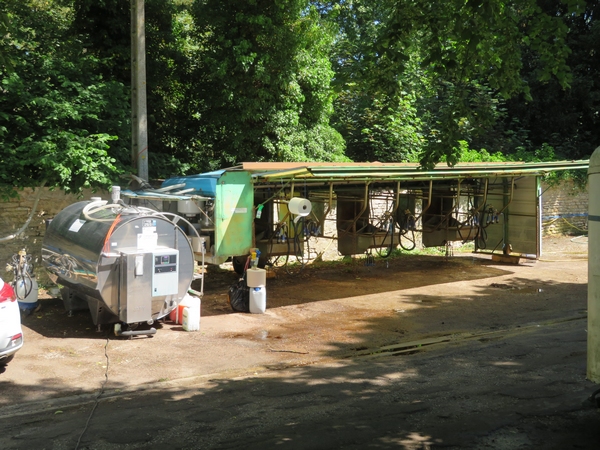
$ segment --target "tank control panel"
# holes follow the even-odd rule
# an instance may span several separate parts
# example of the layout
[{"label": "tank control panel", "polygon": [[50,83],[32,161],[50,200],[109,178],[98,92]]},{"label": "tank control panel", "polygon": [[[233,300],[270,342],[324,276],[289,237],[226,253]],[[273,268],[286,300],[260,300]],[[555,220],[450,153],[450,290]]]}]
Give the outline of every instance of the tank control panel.
[{"label": "tank control panel", "polygon": [[179,253],[177,249],[168,248],[166,249],[157,249],[153,251],[152,295],[152,297],[170,295],[175,295],[178,293],[179,283],[178,257]]}]

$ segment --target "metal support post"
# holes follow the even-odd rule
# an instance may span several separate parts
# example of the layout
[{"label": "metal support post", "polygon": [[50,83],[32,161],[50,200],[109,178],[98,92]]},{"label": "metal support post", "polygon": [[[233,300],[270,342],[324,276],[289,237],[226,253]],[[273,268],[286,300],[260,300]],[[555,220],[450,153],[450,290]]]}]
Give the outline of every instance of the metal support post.
[{"label": "metal support post", "polygon": [[600,383],[600,194],[600,146],[593,153],[589,163],[588,176],[589,201],[588,216],[588,307],[587,373],[587,377],[591,382]]}]

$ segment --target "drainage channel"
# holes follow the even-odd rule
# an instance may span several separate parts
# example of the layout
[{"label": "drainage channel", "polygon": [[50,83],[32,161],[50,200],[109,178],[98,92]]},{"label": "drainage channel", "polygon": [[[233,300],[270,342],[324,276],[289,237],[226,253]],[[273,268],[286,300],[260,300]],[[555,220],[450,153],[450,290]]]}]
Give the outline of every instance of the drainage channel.
[{"label": "drainage channel", "polygon": [[560,324],[587,319],[587,314],[544,322],[497,330],[465,333],[459,333],[427,338],[406,342],[388,345],[376,348],[361,350],[345,357],[345,359],[356,359],[354,358],[367,359],[392,356],[410,355],[443,345],[458,343],[475,340],[485,341],[501,339],[538,330],[542,327],[547,327]]}]

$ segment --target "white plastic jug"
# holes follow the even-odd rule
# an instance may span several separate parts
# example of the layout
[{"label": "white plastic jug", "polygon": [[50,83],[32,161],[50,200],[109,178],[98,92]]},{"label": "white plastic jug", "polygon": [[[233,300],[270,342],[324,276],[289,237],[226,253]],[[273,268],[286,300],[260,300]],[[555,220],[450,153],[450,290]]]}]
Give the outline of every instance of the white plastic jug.
[{"label": "white plastic jug", "polygon": [[249,309],[251,313],[256,314],[260,314],[265,313],[266,309],[266,290],[264,286],[259,286],[257,287],[251,287],[249,294]]},{"label": "white plastic jug", "polygon": [[169,315],[170,320],[177,324],[183,324],[183,312],[184,308],[188,306],[192,306],[192,296],[186,293],[175,309],[173,309]]},{"label": "white plastic jug", "polygon": [[200,298],[195,297],[191,297],[190,301],[190,305],[183,308],[183,315],[182,326],[185,331],[198,331],[200,328],[201,307],[201,303]]}]

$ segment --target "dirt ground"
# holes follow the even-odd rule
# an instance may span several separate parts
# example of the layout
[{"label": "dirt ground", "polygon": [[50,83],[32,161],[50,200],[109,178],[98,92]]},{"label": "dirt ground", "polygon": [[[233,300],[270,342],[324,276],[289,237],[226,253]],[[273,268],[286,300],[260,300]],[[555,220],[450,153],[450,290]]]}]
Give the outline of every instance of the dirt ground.
[{"label": "dirt ground", "polygon": [[[71,318],[64,309],[61,300],[42,294],[41,311],[23,318],[25,345],[0,376],[0,414],[62,398],[96,393],[100,387],[116,390],[180,382],[215,375],[236,376],[361,356],[408,350],[422,351],[429,342],[464,338],[474,334],[491,333],[544,323],[585,318],[587,303],[587,237],[562,236],[544,239],[543,256],[539,261],[522,260],[518,265],[493,262],[489,255],[458,253],[448,258],[443,255],[408,255],[384,260],[378,259],[370,266],[363,257],[337,263],[326,262],[307,266],[302,272],[291,275],[280,269],[267,283],[267,310],[265,314],[233,313],[227,301],[227,289],[238,277],[227,269],[210,270],[206,276],[200,332],[188,332],[168,321],[159,323],[154,337],[118,338],[107,329],[97,331],[88,312],[76,312]],[[199,289],[199,279],[192,287]]]}]

